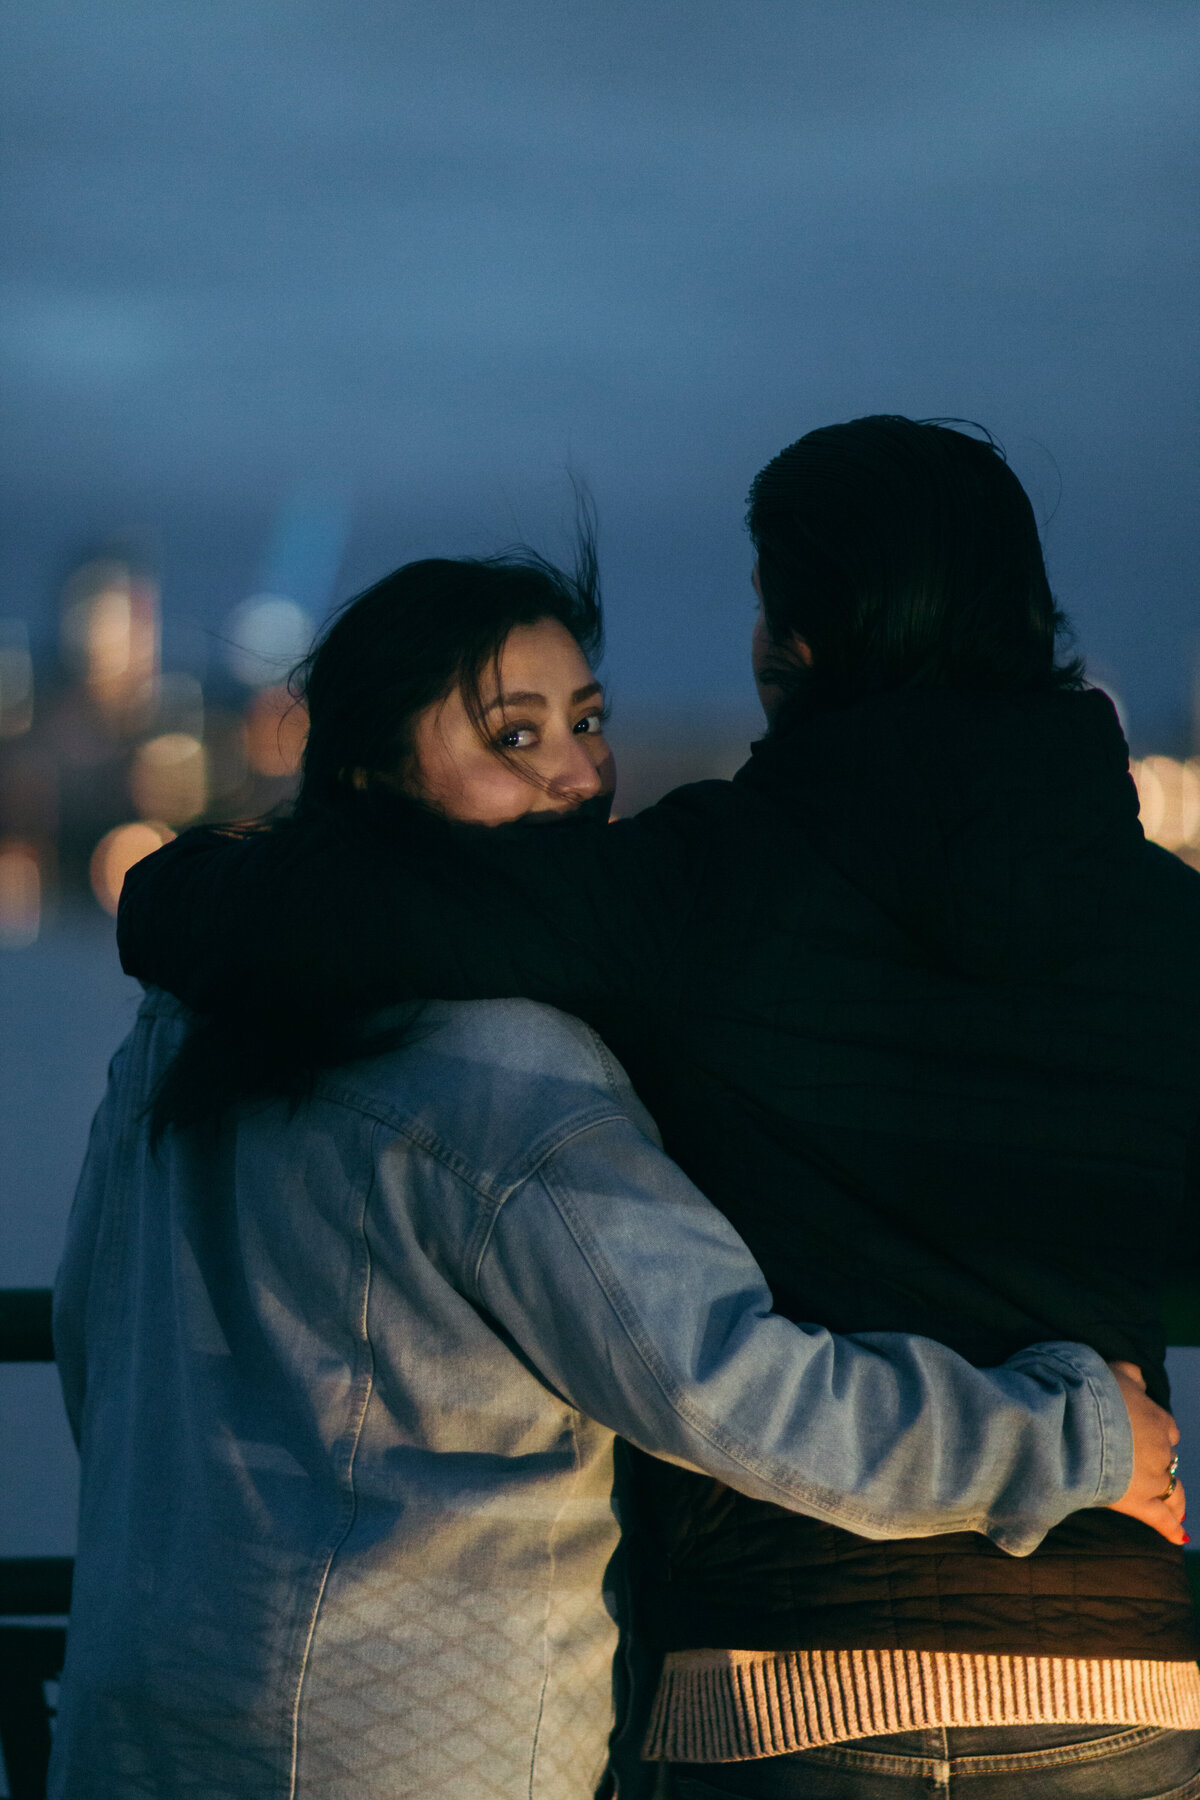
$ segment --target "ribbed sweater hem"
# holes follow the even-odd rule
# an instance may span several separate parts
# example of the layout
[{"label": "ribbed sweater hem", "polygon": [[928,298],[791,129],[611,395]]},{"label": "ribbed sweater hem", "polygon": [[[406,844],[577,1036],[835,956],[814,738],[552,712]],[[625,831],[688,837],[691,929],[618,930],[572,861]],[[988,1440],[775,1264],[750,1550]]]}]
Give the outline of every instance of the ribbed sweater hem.
[{"label": "ribbed sweater hem", "polygon": [[873,1736],[937,1726],[1005,1726],[1062,1723],[1142,1724],[1200,1730],[1200,1669],[1195,1662],[1069,1658],[891,1650],[701,1651],[672,1652],[666,1657],[643,1754],[648,1760],[701,1763],[750,1760]]}]

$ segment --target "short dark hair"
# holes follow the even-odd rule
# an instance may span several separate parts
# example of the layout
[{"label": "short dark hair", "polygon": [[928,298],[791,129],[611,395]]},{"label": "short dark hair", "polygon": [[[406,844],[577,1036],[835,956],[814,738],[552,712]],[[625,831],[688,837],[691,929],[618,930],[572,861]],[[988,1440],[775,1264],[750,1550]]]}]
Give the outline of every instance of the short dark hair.
[{"label": "short dark hair", "polygon": [[308,707],[309,729],[296,812],[300,815],[344,800],[356,770],[371,776],[403,774],[412,757],[418,715],[458,687],[470,717],[482,729],[481,683],[488,668],[495,669],[506,639],[515,627],[552,619],[563,625],[593,661],[602,647],[602,621],[594,532],[588,519],[580,517],[574,568],[567,573],[526,547],[485,558],[428,559],[406,563],[345,604],[292,677],[292,690]]},{"label": "short dark hair", "polygon": [[[749,494],[747,526],[758,553],[759,579],[769,637],[778,652],[769,672],[786,689],[844,700],[902,685],[1024,690],[1081,685],[1082,663],[1056,661],[1056,644],[1068,627],[1051,594],[1031,503],[995,440],[952,428],[965,421],[913,420],[898,415],[873,415],[811,431],[779,453],[756,475]],[[786,649],[797,634],[812,650],[812,669],[801,667]]]}]

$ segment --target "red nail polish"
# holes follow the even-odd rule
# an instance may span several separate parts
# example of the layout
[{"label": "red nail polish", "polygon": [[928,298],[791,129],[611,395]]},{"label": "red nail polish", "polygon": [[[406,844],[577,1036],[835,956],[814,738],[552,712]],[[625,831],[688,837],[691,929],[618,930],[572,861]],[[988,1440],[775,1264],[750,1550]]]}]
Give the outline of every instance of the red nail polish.
[{"label": "red nail polish", "polygon": [[1191,1542],[1190,1534],[1183,1532],[1182,1541],[1185,1545]]}]

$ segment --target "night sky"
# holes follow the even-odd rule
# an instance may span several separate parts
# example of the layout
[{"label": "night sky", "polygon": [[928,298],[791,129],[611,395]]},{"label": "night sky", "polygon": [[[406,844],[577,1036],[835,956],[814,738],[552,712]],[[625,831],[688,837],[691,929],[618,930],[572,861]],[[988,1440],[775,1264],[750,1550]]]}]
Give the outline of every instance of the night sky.
[{"label": "night sky", "polygon": [[617,705],[695,724],[744,702],[751,602],[742,514],[750,477],[775,450],[813,426],[875,410],[980,419],[1003,441],[1046,526],[1052,581],[1096,673],[1118,689],[1141,747],[1181,748],[1200,631],[1196,586],[1197,6],[1165,0],[632,0],[8,0],[0,57],[6,169],[1,208],[3,401],[0,615],[29,617],[48,642],[61,578],[78,557],[120,540],[157,563],[164,591],[166,658],[195,663],[231,606],[259,588],[284,585],[316,612],[409,556],[495,548],[520,535],[560,552],[571,507],[568,470],[588,483],[599,511]]}]

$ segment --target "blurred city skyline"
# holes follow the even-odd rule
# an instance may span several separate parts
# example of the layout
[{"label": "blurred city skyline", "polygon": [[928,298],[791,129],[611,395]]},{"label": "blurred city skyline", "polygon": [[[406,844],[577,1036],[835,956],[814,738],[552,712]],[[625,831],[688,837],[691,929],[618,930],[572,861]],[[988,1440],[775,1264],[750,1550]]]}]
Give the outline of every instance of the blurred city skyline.
[{"label": "blurred city skyline", "polygon": [[556,556],[569,544],[572,472],[598,504],[616,717],[702,735],[709,720],[754,717],[745,656],[751,604],[741,508],[750,477],[783,444],[814,425],[875,410],[978,419],[1002,440],[1043,521],[1052,579],[1095,675],[1120,696],[1137,753],[1189,751],[1197,648],[1194,365],[1197,9],[1174,0],[756,0],[613,0],[585,9],[532,0],[360,0],[356,3],[160,0],[12,0],[3,27],[0,91],[9,144],[2,192],[0,617],[22,622],[43,661],[52,653],[63,584],[82,562],[129,559],[161,588],[163,667],[210,681],[232,610],[264,591],[292,600],[313,616],[412,555],[490,550],[522,537]]}]

